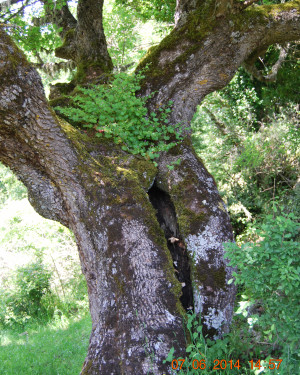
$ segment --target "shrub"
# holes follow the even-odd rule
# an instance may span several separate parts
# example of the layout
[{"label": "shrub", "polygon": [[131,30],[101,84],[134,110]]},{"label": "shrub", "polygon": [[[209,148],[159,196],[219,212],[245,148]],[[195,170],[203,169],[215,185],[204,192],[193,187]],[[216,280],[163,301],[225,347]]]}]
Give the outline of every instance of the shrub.
[{"label": "shrub", "polygon": [[[187,345],[185,358],[174,358],[174,348],[171,349],[164,363],[169,362],[170,364],[170,373],[182,375],[192,375],[196,374],[207,375],[215,374],[224,375],[236,375],[241,374],[245,375],[250,374],[248,359],[243,362],[240,355],[241,352],[239,347],[240,337],[237,341],[234,333],[225,335],[223,339],[219,339],[215,341],[206,340],[202,332],[202,326],[200,317],[195,314],[188,314],[186,324],[188,345]],[[241,350],[245,351],[245,344]]]},{"label": "shrub", "polygon": [[71,122],[96,131],[96,136],[101,137],[112,138],[116,144],[120,144],[122,149],[133,154],[139,154],[149,159],[153,160],[159,157],[160,152],[167,151],[174,146],[181,138],[181,129],[170,124],[168,119],[171,109],[172,102],[170,101],[167,106],[161,106],[158,110],[158,115],[153,112],[149,114],[145,104],[146,100],[150,97],[137,97],[136,93],[140,88],[139,82],[143,77],[141,74],[137,75],[130,75],[123,73],[118,73],[114,78],[112,82],[106,85],[91,86],[90,88],[78,87],[79,95],[70,98],[72,106],[66,108],[57,106],[56,110],[67,117]]},{"label": "shrub", "polygon": [[260,329],[261,336],[273,345],[273,348],[281,348],[285,360],[281,368],[282,374],[293,374],[296,366],[296,353],[299,344],[300,326],[299,318],[300,314],[299,304],[300,294],[300,248],[297,239],[300,226],[292,212],[288,215],[275,217],[267,216],[265,221],[257,231],[258,239],[256,243],[245,243],[240,248],[234,243],[226,243],[226,255],[230,260],[230,264],[239,270],[234,274],[236,285],[243,285],[248,303],[253,306],[250,320],[256,329]]},{"label": "shrub", "polygon": [[23,325],[33,319],[49,320],[53,316],[54,308],[52,301],[52,294],[50,288],[50,281],[52,276],[51,272],[47,270],[40,259],[23,267],[18,268],[15,272],[12,283],[10,283],[10,289],[0,291],[2,303],[0,313],[0,321],[3,326]]}]

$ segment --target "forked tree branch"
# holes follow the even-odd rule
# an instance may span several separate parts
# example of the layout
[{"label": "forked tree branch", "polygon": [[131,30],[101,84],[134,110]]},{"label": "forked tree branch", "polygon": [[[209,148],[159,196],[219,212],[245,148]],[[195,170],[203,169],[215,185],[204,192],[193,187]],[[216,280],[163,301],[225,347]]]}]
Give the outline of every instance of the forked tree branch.
[{"label": "forked tree branch", "polygon": [[[171,118],[174,124],[182,123],[189,132],[189,125],[197,106],[207,94],[224,87],[228,84],[240,66],[258,51],[264,51],[269,45],[286,43],[300,38],[300,2],[298,0],[282,4],[258,6],[252,6],[238,12],[229,13],[225,16],[216,18],[215,7],[207,8],[205,15],[201,11],[201,6],[179,22],[175,28],[158,46],[151,48],[138,67],[138,69],[148,66],[149,70],[145,72],[146,77],[140,95],[156,93],[148,102],[150,110],[155,111],[157,103],[165,103],[166,98],[174,102]],[[186,5],[193,6],[196,2],[191,1]]]},{"label": "forked tree branch", "polygon": [[285,61],[288,54],[289,47],[288,43],[287,46],[278,46],[280,53],[278,59],[274,65],[272,67],[270,73],[266,74],[265,74],[256,67],[255,64],[251,58],[249,62],[246,60],[243,65],[248,72],[255,78],[261,82],[265,82],[266,83],[270,82],[274,82],[276,81],[278,72],[284,62]]}]

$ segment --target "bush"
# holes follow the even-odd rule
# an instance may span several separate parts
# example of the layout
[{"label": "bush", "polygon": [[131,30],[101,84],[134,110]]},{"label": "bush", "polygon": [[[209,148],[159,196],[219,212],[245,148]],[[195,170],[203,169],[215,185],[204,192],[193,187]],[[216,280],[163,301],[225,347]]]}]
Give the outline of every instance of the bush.
[{"label": "bush", "polygon": [[207,96],[199,108],[193,122],[194,133],[193,138],[195,149],[216,180],[230,213],[235,235],[244,235],[248,225],[256,219],[260,219],[264,215],[271,213],[274,201],[285,207],[284,212],[294,212],[298,217],[300,213],[300,199],[298,178],[300,169],[299,126],[299,112],[297,103],[286,97],[275,106],[264,96],[265,91],[241,69],[226,88]]},{"label": "bush", "polygon": [[283,354],[284,358],[280,374],[294,374],[296,363],[300,331],[300,323],[299,319],[300,313],[299,303],[300,295],[300,248],[297,239],[300,226],[292,212],[289,215],[275,217],[267,216],[264,222],[256,232],[258,238],[256,243],[245,243],[240,248],[234,243],[226,244],[226,255],[230,260],[230,265],[239,269],[234,275],[236,284],[244,287],[248,307],[250,305],[249,319],[254,329],[259,330],[262,337],[265,341],[272,343],[273,348],[279,348]]},{"label": "bush", "polygon": [[244,342],[241,346],[242,341],[240,335],[237,340],[235,332],[225,335],[223,339],[219,339],[215,341],[206,340],[202,332],[202,326],[200,316],[197,317],[196,314],[188,314],[186,323],[188,344],[186,350],[186,356],[184,359],[174,358],[174,348],[171,349],[164,363],[170,362],[170,370],[172,374],[187,375],[192,375],[196,374],[207,375],[215,374],[222,375],[246,375],[250,373],[247,355],[247,348]]},{"label": "bush", "polygon": [[70,98],[72,106],[66,108],[57,106],[56,110],[67,117],[71,123],[95,130],[97,136],[101,137],[112,138],[116,144],[120,144],[122,149],[133,154],[139,154],[149,159],[153,160],[158,158],[160,152],[167,151],[175,145],[181,137],[181,130],[170,124],[168,119],[171,109],[172,102],[170,101],[167,106],[162,106],[158,109],[159,115],[153,112],[149,114],[145,104],[148,97],[138,97],[134,94],[141,88],[139,83],[143,76],[141,75],[130,75],[123,73],[118,73],[114,78],[112,82],[106,85],[91,86],[90,88],[77,88],[80,94]]},{"label": "bush", "polygon": [[13,276],[13,282],[10,283],[10,288],[7,290],[0,290],[2,303],[0,314],[0,321],[3,326],[7,326],[19,325],[23,326],[29,321],[33,319],[45,320],[47,321],[53,316],[54,310],[52,295],[50,288],[50,281],[52,276],[51,272],[47,270],[40,259],[23,267],[18,268]]}]

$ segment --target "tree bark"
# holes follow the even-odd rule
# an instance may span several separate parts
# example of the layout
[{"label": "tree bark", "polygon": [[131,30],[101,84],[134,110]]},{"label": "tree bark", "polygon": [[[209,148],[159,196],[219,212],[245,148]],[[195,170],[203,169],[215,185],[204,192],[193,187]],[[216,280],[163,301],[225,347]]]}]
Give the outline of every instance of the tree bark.
[{"label": "tree bark", "polygon": [[158,105],[165,104],[168,100],[173,100],[172,122],[181,124],[190,132],[189,127],[197,106],[207,94],[222,88],[228,84],[240,66],[253,55],[274,43],[282,43],[300,38],[300,2],[296,1],[276,5],[260,6],[255,5],[245,9],[240,9],[238,5],[232,5],[231,12],[221,17],[217,17],[216,12],[215,1],[187,0],[179,0],[177,6],[177,25],[171,33],[157,46],[150,48],[146,56],[140,63],[138,69],[146,68],[145,73],[146,77],[140,94],[144,95],[156,92],[148,103],[150,110],[155,111]]},{"label": "tree bark", "polygon": [[[191,309],[201,314],[206,334],[215,338],[228,331],[233,311],[235,288],[227,283],[233,271],[224,260],[222,243],[233,239],[228,214],[216,188],[216,184],[193,151],[188,135],[190,122],[197,104],[209,93],[226,85],[237,69],[251,54],[269,44],[298,38],[300,32],[298,2],[278,5],[274,8],[250,7],[242,11],[216,17],[213,3],[201,1],[181,2],[177,6],[178,23],[176,28],[159,46],[152,48],[140,66],[151,63],[139,95],[157,92],[148,102],[149,110],[155,110],[168,100],[173,99],[172,124],[180,123],[186,130],[186,140],[159,158],[158,169],[141,157],[129,155],[110,141],[90,138],[55,116],[45,98],[39,76],[6,34],[0,28],[0,160],[14,171],[27,186],[31,203],[42,216],[61,222],[74,232],[78,246],[82,269],[87,281],[93,327],[87,356],[81,374],[156,374],[169,373],[169,366],[163,362],[172,346],[176,358],[185,354],[185,336],[182,322],[185,310]],[[70,34],[70,41],[76,41],[75,35],[81,35],[84,41],[94,29],[82,19],[78,21],[75,34]],[[96,37],[104,49],[99,13],[93,14],[92,22],[98,33]],[[181,164],[170,171],[166,166],[181,157]],[[78,53],[83,60],[89,48],[82,47]],[[93,58],[86,67],[92,66],[100,55]],[[82,0],[82,7],[92,0]],[[102,0],[98,0],[96,5],[101,8]],[[276,9],[267,16],[268,9]],[[107,58],[106,67],[111,66]]]},{"label": "tree bark", "polygon": [[[87,281],[93,327],[88,354],[81,374],[161,374],[168,371],[168,365],[162,364],[170,348],[174,346],[176,357],[184,354],[185,338],[182,320],[184,308],[193,307],[193,299],[212,334],[219,335],[230,323],[234,289],[225,285],[231,272],[222,259],[221,242],[232,238],[228,216],[219,197],[213,180],[205,170],[200,161],[190,150],[189,144],[179,146],[177,150],[162,159],[159,170],[142,158],[129,155],[110,142],[91,139],[57,118],[48,106],[38,74],[26,61],[23,55],[2,30],[0,42],[1,71],[0,128],[0,160],[14,171],[27,186],[30,201],[36,210],[44,217],[59,221],[70,228],[76,237],[83,272]],[[166,164],[180,154],[183,160],[180,168],[167,172]],[[191,282],[202,283],[199,291],[193,295]],[[180,239],[180,244],[170,244],[167,239],[172,236]],[[195,268],[192,275],[190,268],[192,253],[195,258]],[[175,276],[175,267],[179,277],[179,282]],[[217,276],[213,279],[208,272]]]},{"label": "tree bark", "polygon": [[[107,49],[107,45],[103,27],[102,13],[104,0],[79,0],[77,8],[77,20],[76,27],[68,29],[64,36],[64,41],[62,45],[55,50],[56,57],[73,60],[77,66],[77,71],[76,82],[90,81],[104,73],[109,73],[113,67],[112,61]],[[67,14],[61,12],[62,19],[57,21],[57,23],[62,23]]]}]

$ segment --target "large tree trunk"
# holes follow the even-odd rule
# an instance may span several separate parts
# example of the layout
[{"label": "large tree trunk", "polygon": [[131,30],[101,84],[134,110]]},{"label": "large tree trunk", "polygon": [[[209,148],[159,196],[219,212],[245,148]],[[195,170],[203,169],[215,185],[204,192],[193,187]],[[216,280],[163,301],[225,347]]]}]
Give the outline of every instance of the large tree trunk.
[{"label": "large tree trunk", "polygon": [[[109,141],[90,138],[56,117],[45,99],[39,76],[0,27],[0,160],[14,171],[27,186],[31,203],[42,216],[59,221],[71,229],[76,237],[83,272],[87,281],[93,327],[87,356],[81,374],[136,374],[140,375],[169,373],[168,365],[162,363],[170,348],[175,347],[175,358],[185,354],[185,341],[183,318],[185,310],[192,309],[201,314],[206,334],[216,338],[228,330],[232,315],[235,291],[234,286],[226,284],[232,272],[224,260],[222,243],[233,240],[229,218],[214,181],[193,151],[189,138],[189,124],[196,105],[208,93],[225,85],[242,62],[273,41],[282,41],[299,37],[299,14],[294,5],[279,5],[266,21],[264,6],[251,11],[246,23],[240,22],[244,15],[234,13],[230,20],[224,18],[227,12],[221,11],[217,20],[210,2],[179,0],[177,6],[177,27],[160,45],[151,50],[141,66],[152,63],[140,94],[157,91],[149,102],[149,108],[154,110],[169,99],[173,99],[172,123],[180,122],[187,128],[185,141],[160,157],[158,168],[142,158],[128,154]],[[102,71],[111,69],[110,59],[104,50],[104,60],[98,55],[92,57],[92,63]],[[81,36],[88,35],[80,32],[80,19],[75,32],[68,33],[70,52]],[[166,166],[179,157],[183,161],[171,172]],[[106,44],[102,31],[98,29],[97,42]],[[76,56],[85,56],[87,51],[83,48],[76,51]],[[88,5],[90,0],[81,0],[81,6]],[[95,70],[90,73],[86,65],[84,72],[93,76]],[[102,22],[96,13],[94,22]],[[102,8],[102,0],[98,0],[96,5]],[[64,54],[69,50],[66,43]]]},{"label": "large tree trunk", "polygon": [[[0,139],[0,160],[10,167],[28,187],[29,199],[37,211],[45,217],[60,221],[74,232],[78,246],[82,268],[87,281],[93,327],[88,354],[81,373],[86,374],[161,374],[169,369],[163,362],[173,345],[176,356],[184,355],[185,339],[182,319],[185,309],[193,307],[195,301],[196,311],[201,311],[207,328],[211,335],[219,336],[229,326],[235,289],[226,285],[231,271],[223,261],[222,242],[232,239],[229,219],[212,178],[192,151],[188,141],[163,157],[158,169],[142,158],[127,154],[109,141],[91,139],[55,117],[45,100],[41,83],[36,71],[27,64],[25,58],[2,31],[0,49],[1,60]],[[181,165],[170,172],[165,165],[179,156],[183,159]],[[180,240],[173,243],[169,240],[172,236]]]}]

